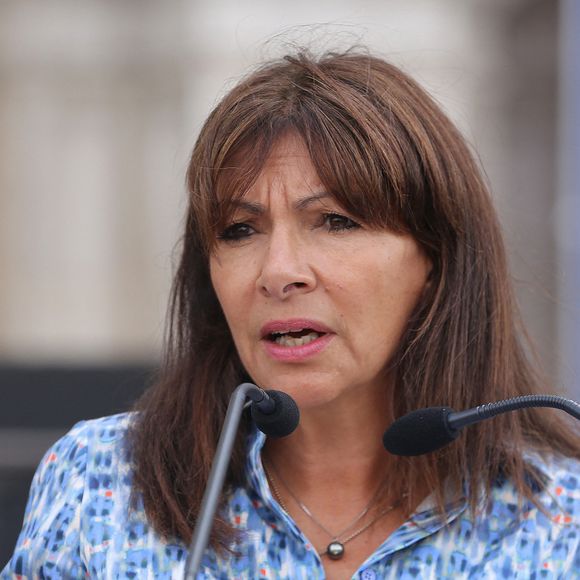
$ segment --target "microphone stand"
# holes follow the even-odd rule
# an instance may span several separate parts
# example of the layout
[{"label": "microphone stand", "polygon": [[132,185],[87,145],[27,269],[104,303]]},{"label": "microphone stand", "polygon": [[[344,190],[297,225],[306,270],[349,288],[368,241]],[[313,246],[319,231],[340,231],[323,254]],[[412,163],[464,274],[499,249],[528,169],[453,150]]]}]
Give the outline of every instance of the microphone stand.
[{"label": "microphone stand", "polygon": [[242,412],[248,398],[254,403],[260,403],[260,410],[266,413],[273,412],[275,403],[262,390],[252,383],[242,383],[232,393],[218,443],[206,489],[202,500],[201,509],[194,530],[185,566],[184,575],[184,580],[194,580],[199,568],[204,551],[205,552],[226,475]]}]

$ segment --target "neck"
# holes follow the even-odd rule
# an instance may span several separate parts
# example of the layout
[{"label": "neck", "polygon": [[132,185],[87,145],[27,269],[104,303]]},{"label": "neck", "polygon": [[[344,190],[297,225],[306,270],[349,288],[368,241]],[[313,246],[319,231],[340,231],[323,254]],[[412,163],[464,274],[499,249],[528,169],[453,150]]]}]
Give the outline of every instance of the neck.
[{"label": "neck", "polygon": [[382,445],[382,436],[391,419],[391,404],[383,386],[375,392],[373,396],[353,394],[318,407],[301,409],[300,427],[290,436],[279,440],[268,439],[264,453],[267,462],[271,463],[295,492],[307,496],[315,490],[332,489],[350,499],[355,494],[367,499],[385,478],[388,468],[389,458]]}]

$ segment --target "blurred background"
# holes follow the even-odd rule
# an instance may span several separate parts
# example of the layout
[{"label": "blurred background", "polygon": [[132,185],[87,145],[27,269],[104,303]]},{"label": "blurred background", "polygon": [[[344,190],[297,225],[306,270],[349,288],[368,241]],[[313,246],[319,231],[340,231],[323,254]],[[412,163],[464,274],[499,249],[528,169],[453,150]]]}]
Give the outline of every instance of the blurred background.
[{"label": "blurred background", "polygon": [[188,157],[201,124],[221,95],[256,62],[282,55],[297,44],[324,51],[363,43],[413,75],[449,113],[478,153],[490,182],[504,228],[516,289],[525,320],[553,389],[580,399],[580,218],[580,69],[580,4],[574,0],[350,0],[239,1],[49,0],[1,0],[0,9],[0,566],[7,560],[16,539],[33,470],[46,448],[78,420],[126,410],[148,383],[161,353],[166,306],[185,205],[184,175]]}]

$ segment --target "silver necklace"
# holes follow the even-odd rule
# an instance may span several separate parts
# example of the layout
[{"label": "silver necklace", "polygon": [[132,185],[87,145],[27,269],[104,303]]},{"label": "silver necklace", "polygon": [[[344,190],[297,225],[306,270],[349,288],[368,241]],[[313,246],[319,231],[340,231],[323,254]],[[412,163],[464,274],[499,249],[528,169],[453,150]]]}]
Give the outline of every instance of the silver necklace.
[{"label": "silver necklace", "polygon": [[[274,472],[287,491],[304,513],[321,529],[333,539],[323,551],[317,551],[320,557],[327,555],[330,559],[337,560],[343,558],[345,551],[345,544],[357,537],[369,528],[380,519],[393,510],[399,503],[393,504],[382,510],[369,522],[346,537],[345,539],[341,537],[365,516],[376,502],[383,485],[380,486],[369,502],[365,507],[348,526],[339,533],[335,534],[328,530],[312,513],[304,503],[299,500],[279,474],[275,470],[272,464],[270,464],[271,471]],[[282,499],[275,481],[270,471],[264,462],[264,470],[271,485],[274,496],[284,511],[289,515],[289,511]]]}]

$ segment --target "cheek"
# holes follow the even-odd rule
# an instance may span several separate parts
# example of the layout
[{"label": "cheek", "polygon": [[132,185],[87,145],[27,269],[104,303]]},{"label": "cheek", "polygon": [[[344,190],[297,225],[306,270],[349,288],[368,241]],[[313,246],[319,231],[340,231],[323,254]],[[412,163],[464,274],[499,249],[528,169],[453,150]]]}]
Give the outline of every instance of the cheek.
[{"label": "cheek", "polygon": [[342,270],[342,275],[327,287],[336,297],[337,305],[342,311],[348,313],[345,323],[349,326],[348,331],[357,334],[360,340],[366,343],[370,342],[377,346],[377,339],[384,344],[385,337],[389,343],[398,340],[421,296],[426,283],[428,268],[422,257],[417,254],[410,259],[388,256],[381,259],[376,254],[372,256],[359,256],[356,268]]}]

